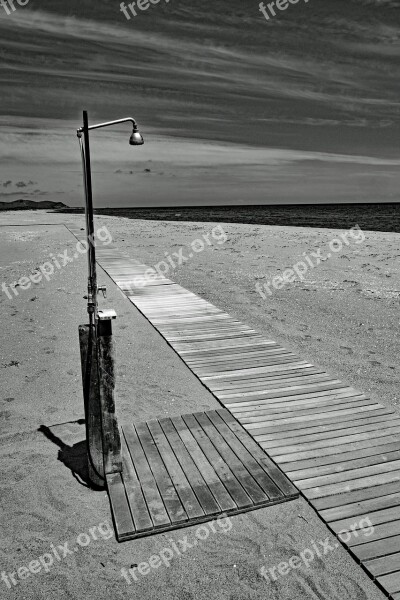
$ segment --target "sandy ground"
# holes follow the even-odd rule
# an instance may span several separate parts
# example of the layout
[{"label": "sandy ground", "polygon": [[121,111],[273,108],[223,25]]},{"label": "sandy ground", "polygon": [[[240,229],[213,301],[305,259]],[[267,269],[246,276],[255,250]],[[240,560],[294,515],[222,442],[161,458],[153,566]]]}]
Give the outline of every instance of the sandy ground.
[{"label": "sandy ground", "polygon": [[[330,536],[328,530],[303,499],[231,518],[229,531],[218,530],[179,557],[128,584],[120,570],[144,561],[187,536],[189,544],[195,541],[196,527],[119,544],[110,536],[111,518],[106,492],[95,492],[85,487],[84,428],[77,327],[85,320],[86,259],[82,255],[47,280],[21,291],[11,301],[4,292],[0,293],[2,340],[0,355],[0,450],[2,466],[0,572],[20,573],[11,589],[0,579],[1,598],[33,599],[131,598],[184,600],[338,599],[379,599],[384,597],[341,546],[269,583],[260,574],[261,566],[273,567]],[[365,232],[366,240],[358,245],[354,242],[311,271],[304,282],[289,284],[264,299],[255,291],[256,281],[263,282],[302,259],[303,252],[326,250],[328,242],[338,235],[338,231],[223,224],[228,240],[220,245],[212,235],[213,224],[151,222],[102,217],[95,222],[108,228],[117,247],[153,266],[182,247],[185,253],[192,242],[208,232],[213,243],[169,273],[170,277],[315,363],[389,405],[396,407],[395,342],[399,322],[395,315],[400,277],[393,258],[400,254],[398,235]],[[109,296],[102,303],[117,310],[118,319],[114,327],[118,352],[118,413],[121,420],[171,415],[216,407],[217,403],[151,326],[121,294],[103,272],[98,282],[108,284]],[[65,216],[42,213],[2,213],[0,224],[0,283],[12,283],[41,265],[51,254],[74,253],[76,240],[60,223]],[[29,574],[22,568],[67,542],[71,552],[45,569]],[[68,215],[68,221],[83,223],[82,217]]]}]

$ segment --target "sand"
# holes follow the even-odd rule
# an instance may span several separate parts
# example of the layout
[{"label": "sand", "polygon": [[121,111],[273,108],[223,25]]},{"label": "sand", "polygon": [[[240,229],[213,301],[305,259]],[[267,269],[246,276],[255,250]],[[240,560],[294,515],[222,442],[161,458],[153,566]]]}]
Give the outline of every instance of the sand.
[{"label": "sand", "polygon": [[[328,538],[335,539],[303,499],[231,518],[229,531],[218,530],[173,561],[127,583],[120,570],[142,562],[186,537],[191,544],[196,540],[196,527],[119,544],[110,536],[111,518],[106,492],[89,490],[85,485],[84,432],[77,325],[85,322],[86,257],[81,256],[51,277],[9,300],[3,291],[0,295],[2,338],[0,355],[1,479],[1,572],[28,574],[24,567],[67,542],[71,553],[37,573],[31,573],[10,589],[0,580],[1,598],[105,600],[109,598],[254,600],[304,598],[337,600],[356,599],[382,599],[383,595],[341,546],[269,583],[259,573],[264,564],[268,569]],[[352,244],[311,270],[303,282],[289,284],[264,299],[254,290],[257,281],[262,283],[320,247],[323,251],[338,232],[332,230],[223,224],[228,239],[221,245],[211,234],[214,224],[137,221],[101,216],[95,223],[107,226],[117,247],[152,266],[209,233],[212,244],[169,273],[170,277],[313,362],[397,410],[395,348],[398,320],[396,314],[400,275],[394,260],[400,253],[398,234],[365,233],[365,242]],[[152,327],[122,295],[102,271],[98,282],[108,284],[108,298],[101,302],[119,313],[114,329],[118,355],[117,406],[120,420],[143,419],[217,407],[217,403]],[[0,284],[28,275],[52,254],[73,253],[77,242],[61,223],[63,219],[84,224],[82,217],[39,212],[1,214],[0,229]]]}]

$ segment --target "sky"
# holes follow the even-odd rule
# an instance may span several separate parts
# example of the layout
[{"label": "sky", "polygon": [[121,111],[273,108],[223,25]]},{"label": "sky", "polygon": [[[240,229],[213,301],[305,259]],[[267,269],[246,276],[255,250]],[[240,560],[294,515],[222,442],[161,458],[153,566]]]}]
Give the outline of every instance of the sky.
[{"label": "sky", "polygon": [[117,0],[31,0],[8,15],[0,5],[0,200],[31,199],[60,201],[72,206],[83,206],[82,176],[76,130],[81,125],[83,108],[88,110],[91,124],[133,115],[146,141],[143,147],[129,147],[129,125],[93,132],[91,137],[95,206],[150,206],[398,201],[400,184],[400,0],[300,0],[266,20],[255,0],[163,0],[127,20]]}]

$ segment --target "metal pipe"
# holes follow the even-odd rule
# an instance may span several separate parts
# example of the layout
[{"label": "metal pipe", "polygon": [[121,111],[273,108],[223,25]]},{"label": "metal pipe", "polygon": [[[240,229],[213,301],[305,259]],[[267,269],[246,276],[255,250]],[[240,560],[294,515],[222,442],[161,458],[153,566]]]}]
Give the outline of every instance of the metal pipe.
[{"label": "metal pipe", "polygon": [[[82,138],[82,133],[78,133],[79,143],[81,154],[83,174],[83,178],[85,197],[85,215],[86,233],[88,230],[88,217],[87,194],[87,188],[86,167],[85,156],[83,143]],[[89,289],[90,266],[91,268],[90,261],[90,257],[89,252],[87,252],[88,270],[88,287]],[[93,320],[90,314],[90,324],[92,325],[94,324]]]},{"label": "metal pipe", "polygon": [[[91,130],[118,124],[126,122],[132,122],[133,126],[137,128],[137,125],[136,121],[131,117],[127,117],[129,118],[125,118],[93,125],[88,127],[88,130]],[[79,133],[84,131],[84,127],[77,130],[78,132]]]},{"label": "metal pipe", "polygon": [[94,227],[93,208],[92,185],[91,171],[90,148],[89,133],[88,116],[87,111],[83,111],[83,123],[84,151],[85,176],[86,182],[85,190],[86,192],[87,226],[88,260],[89,268],[88,291],[88,304],[87,308],[90,318],[91,324],[97,320],[97,282],[96,261],[95,248]]}]

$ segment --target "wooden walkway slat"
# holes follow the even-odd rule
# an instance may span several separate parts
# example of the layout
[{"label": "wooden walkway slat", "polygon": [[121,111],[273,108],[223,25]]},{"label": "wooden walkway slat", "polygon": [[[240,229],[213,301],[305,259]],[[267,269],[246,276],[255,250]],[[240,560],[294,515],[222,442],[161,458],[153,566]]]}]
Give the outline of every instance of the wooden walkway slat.
[{"label": "wooden walkway slat", "polygon": [[153,522],[154,527],[159,526],[169,526],[170,520],[152,472],[150,468],[145,454],[139,440],[135,429],[133,425],[126,425],[123,430],[127,446],[129,450],[131,459],[138,476],[149,511],[150,516]]},{"label": "wooden walkway slat", "polygon": [[[242,464],[242,484],[245,471],[257,487],[263,480],[254,462],[268,466],[268,475],[279,488],[279,473],[284,480],[289,497],[293,484],[303,489],[303,495],[336,535],[339,528],[370,517],[376,532],[371,538],[351,535],[348,543],[339,537],[393,600],[400,600],[400,438],[399,417],[390,409],[369,399],[353,388],[330,377],[319,368],[261,335],[203,299],[165,278],[146,284],[140,289],[132,285],[136,277],[143,276],[148,267],[123,255],[114,248],[99,247],[97,256],[100,264],[121,289],[125,289],[129,299],[161,334],[206,387],[211,391],[225,409],[206,418],[192,416],[172,421],[180,440],[186,436],[184,451],[196,462],[189,450],[194,443],[203,460],[211,468],[216,448],[200,424],[201,422],[212,437],[227,431],[216,414],[238,438],[232,446],[226,439],[224,449],[225,459],[231,459],[234,452],[243,446],[253,457]],[[220,474],[225,484],[233,474],[221,456]],[[198,477],[208,478],[197,461]],[[214,475],[231,500],[226,487],[214,471]],[[79,238],[83,234],[74,226],[71,230]],[[267,462],[263,464],[256,451],[260,452]],[[236,479],[249,502],[250,498]],[[193,433],[189,431],[189,423],[194,429]],[[272,459],[263,452],[262,448],[268,452]]]},{"label": "wooden walkway slat", "polygon": [[[233,509],[236,506],[232,500],[218,480],[225,498],[219,504],[215,498],[221,497],[216,490],[216,486],[217,478],[210,467],[211,476],[203,471],[204,478],[195,461],[192,453],[190,454],[170,419],[165,418],[158,421],[164,432],[173,451],[196,497],[202,508],[204,515],[209,514],[217,514],[222,504],[223,510]],[[208,485],[204,484],[206,480]]]},{"label": "wooden walkway slat", "polygon": [[209,461],[194,436],[194,432],[188,428],[182,417],[173,417],[171,420],[187,450],[207,483],[209,488],[214,496],[217,503],[215,507],[215,514],[220,510],[225,511],[234,509],[237,505],[228,490],[223,479],[213,463]]},{"label": "wooden walkway slat", "polygon": [[137,423],[136,428],[137,433],[147,459],[171,522],[178,522],[188,520],[188,516],[184,510],[169,474],[164,465],[163,460],[160,455],[146,423]]},{"label": "wooden walkway slat", "polygon": [[154,420],[146,423],[154,440],[158,448],[163,461],[182,503],[186,513],[190,519],[198,518],[204,516],[204,512],[182,469],[158,421]]},{"label": "wooden walkway slat", "polygon": [[[131,459],[124,435],[121,438],[123,470],[122,478],[135,526],[134,530],[142,530],[144,531],[153,529],[153,522],[147,508],[146,502],[141,485]],[[128,531],[127,527],[124,531]]]}]

